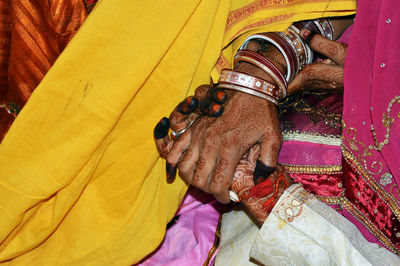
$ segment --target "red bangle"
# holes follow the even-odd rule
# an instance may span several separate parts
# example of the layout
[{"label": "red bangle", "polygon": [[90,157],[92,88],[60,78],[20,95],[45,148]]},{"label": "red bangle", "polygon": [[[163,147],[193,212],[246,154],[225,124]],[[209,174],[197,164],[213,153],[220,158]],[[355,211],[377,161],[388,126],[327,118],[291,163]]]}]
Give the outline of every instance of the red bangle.
[{"label": "red bangle", "polygon": [[268,59],[264,57],[256,52],[248,50],[242,50],[238,51],[234,58],[234,64],[236,65],[238,62],[243,61],[247,62],[259,67],[261,69],[273,79],[277,84],[279,88],[280,92],[280,98],[286,97],[287,93],[287,82],[284,76],[278,68]]}]

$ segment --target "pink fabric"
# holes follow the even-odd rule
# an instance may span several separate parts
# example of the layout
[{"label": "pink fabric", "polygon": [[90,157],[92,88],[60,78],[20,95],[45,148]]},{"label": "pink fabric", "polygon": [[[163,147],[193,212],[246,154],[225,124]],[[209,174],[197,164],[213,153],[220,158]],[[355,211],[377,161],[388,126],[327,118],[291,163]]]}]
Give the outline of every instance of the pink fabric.
[{"label": "pink fabric", "polygon": [[281,151],[279,157],[279,162],[284,164],[307,165],[341,165],[341,157],[340,146],[336,146],[321,144],[317,144],[308,142],[294,141],[285,141],[282,145]]},{"label": "pink fabric", "polygon": [[[215,241],[215,237],[220,215],[219,209],[221,208],[221,204],[216,201],[213,196],[191,187],[184,199],[178,212],[176,218],[179,215],[177,222],[168,229],[164,240],[160,247],[151,254],[143,261],[137,265],[169,265],[173,266],[180,265],[203,265],[206,261]],[[215,252],[209,264],[212,265],[215,256],[217,252]]]},{"label": "pink fabric", "polygon": [[[400,180],[400,102],[395,97],[400,95],[400,53],[399,49],[400,37],[400,13],[394,0],[358,0],[358,10],[351,38],[345,65],[345,74],[344,81],[345,85],[343,118],[345,126],[343,133],[343,142],[347,151],[354,155],[355,160],[346,158],[345,166],[347,162],[352,166],[347,167],[345,173],[346,195],[363,215],[359,220],[367,220],[373,223],[372,227],[354,220],[354,213],[345,211],[345,216],[356,224],[365,237],[371,241],[377,242],[376,238],[369,232],[377,229],[387,237],[395,247],[399,248],[400,238],[398,233],[399,217],[392,214],[392,210],[399,213],[399,201],[400,197],[398,184]],[[373,133],[375,131],[377,143],[382,142],[381,150],[374,149],[375,143]],[[389,133],[388,142],[384,142],[386,133]],[[374,131],[370,130],[372,125]]]}]

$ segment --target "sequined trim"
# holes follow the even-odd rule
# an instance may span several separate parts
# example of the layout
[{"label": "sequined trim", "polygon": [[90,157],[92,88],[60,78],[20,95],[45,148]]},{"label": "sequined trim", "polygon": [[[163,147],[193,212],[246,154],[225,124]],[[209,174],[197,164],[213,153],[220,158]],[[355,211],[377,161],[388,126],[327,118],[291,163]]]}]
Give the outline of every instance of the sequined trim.
[{"label": "sequined trim", "polygon": [[371,188],[377,193],[382,200],[388,203],[390,208],[399,220],[400,218],[400,208],[397,201],[380,186],[373,177],[370,176],[368,172],[362,166],[357,160],[357,158],[350,152],[346,146],[342,145],[342,152],[343,156],[347,163],[351,165],[364,180],[364,181],[368,183]]},{"label": "sequined trim", "polygon": [[321,144],[333,146],[340,146],[342,141],[340,137],[333,135],[323,134],[312,132],[303,132],[301,133],[297,131],[292,131],[290,132],[283,132],[283,141],[296,141],[307,142],[317,144]]},{"label": "sequined trim", "polygon": [[335,197],[330,197],[315,195],[316,198],[320,201],[328,205],[338,205],[342,206],[344,199],[344,197],[343,196]]},{"label": "sequined trim", "polygon": [[393,252],[398,255],[400,254],[400,251],[377,227],[358,210],[348,199],[344,198],[343,199],[343,206],[358,220],[365,225],[368,230],[375,236],[388,248]]},{"label": "sequined trim", "polygon": [[342,173],[342,169],[341,165],[299,165],[280,163],[285,166],[285,168],[286,172],[291,173],[312,174],[340,174]]},{"label": "sequined trim", "polygon": [[400,104],[400,96],[396,95],[389,103],[387,109],[387,111],[383,113],[382,119],[382,123],[386,129],[385,139],[382,141],[378,143],[378,140],[373,125],[371,125],[371,130],[373,137],[374,141],[374,145],[369,145],[370,150],[374,149],[378,151],[381,151],[384,146],[389,143],[389,140],[391,132],[391,128],[394,122],[395,118],[391,116],[391,112],[392,108],[395,103]]},{"label": "sequined trim", "polygon": [[[399,219],[400,210],[397,201],[380,186],[379,185],[374,178],[369,175],[369,171],[365,170],[355,156],[350,152],[346,146],[342,145],[342,152],[345,163],[349,164],[355,172],[369,187],[373,192],[377,196],[388,206],[393,216],[392,217],[396,216],[397,219]],[[400,249],[388,238],[384,233],[384,231],[379,230],[376,224],[366,217],[349,199],[345,198],[343,206],[357,219],[365,225],[367,229],[379,239],[382,243],[396,254],[400,254]],[[361,196],[360,190],[356,194],[357,198]],[[375,209],[374,214],[378,211],[379,210]],[[390,217],[386,217],[386,219],[390,219]]]}]

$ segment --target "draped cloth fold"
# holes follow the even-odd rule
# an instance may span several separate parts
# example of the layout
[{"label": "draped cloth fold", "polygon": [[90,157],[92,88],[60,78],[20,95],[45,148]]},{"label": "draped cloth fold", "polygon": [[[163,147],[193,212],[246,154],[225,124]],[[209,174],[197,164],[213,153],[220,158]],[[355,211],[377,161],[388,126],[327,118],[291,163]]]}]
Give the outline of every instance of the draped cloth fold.
[{"label": "draped cloth fold", "polygon": [[96,7],[37,88],[17,118],[0,146],[0,262],[12,265],[16,264],[31,265],[83,264],[118,265],[135,263],[155,249],[163,239],[166,225],[176,211],[187,189],[186,184],[178,178],[172,185],[165,182],[165,162],[159,158],[152,139],[152,129],[161,115],[167,115],[182,98],[201,84],[210,82],[210,75],[217,76],[220,68],[231,64],[233,53],[243,38],[255,31],[268,31],[285,30],[293,21],[326,16],[347,15],[355,11],[355,0],[244,1],[218,0],[152,1],[120,1],[99,1]]}]

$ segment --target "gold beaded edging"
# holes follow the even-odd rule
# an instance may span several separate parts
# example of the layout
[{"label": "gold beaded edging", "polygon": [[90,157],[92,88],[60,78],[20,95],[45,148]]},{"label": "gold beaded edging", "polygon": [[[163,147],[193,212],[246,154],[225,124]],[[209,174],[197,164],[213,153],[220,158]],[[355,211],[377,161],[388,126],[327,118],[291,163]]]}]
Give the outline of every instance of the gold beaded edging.
[{"label": "gold beaded edging", "polygon": [[388,203],[389,206],[392,211],[399,220],[400,218],[400,208],[397,201],[389,194],[377,183],[375,179],[370,176],[368,172],[364,169],[356,159],[356,158],[348,149],[345,145],[342,145],[342,153],[344,158],[347,162],[348,164],[352,166],[355,170],[364,180],[378,195],[384,202]]},{"label": "gold beaded edging", "polygon": [[340,205],[342,207],[344,199],[343,191],[342,191],[340,196],[336,197],[332,197],[324,196],[315,195],[316,198],[320,201],[326,204],[331,205]]},{"label": "gold beaded edging", "polygon": [[302,133],[294,131],[295,132],[283,132],[283,141],[295,141],[308,142],[316,144],[321,144],[333,146],[340,146],[342,142],[341,138],[331,135],[323,135],[315,133]]},{"label": "gold beaded edging", "polygon": [[343,199],[343,204],[344,208],[350,212],[357,220],[364,224],[369,231],[378,239],[389,249],[394,253],[398,255],[400,255],[400,251],[375,225],[360,212],[348,199],[344,198]]},{"label": "gold beaded edging", "polygon": [[285,171],[289,173],[311,174],[341,174],[342,172],[342,166],[340,165],[296,165],[292,164],[280,163],[281,164],[285,167]]}]

